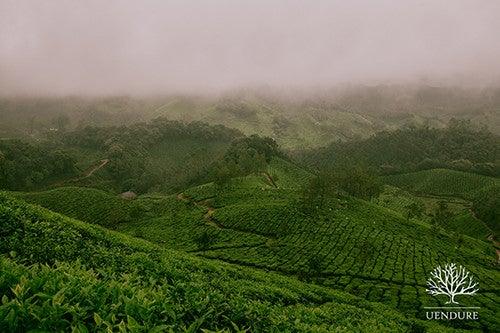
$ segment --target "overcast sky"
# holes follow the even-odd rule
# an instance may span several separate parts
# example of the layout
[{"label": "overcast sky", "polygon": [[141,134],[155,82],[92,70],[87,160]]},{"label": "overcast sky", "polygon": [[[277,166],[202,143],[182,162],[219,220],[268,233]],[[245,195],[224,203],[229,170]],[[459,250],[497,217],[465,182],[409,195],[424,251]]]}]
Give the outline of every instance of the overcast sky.
[{"label": "overcast sky", "polygon": [[0,0],[0,94],[138,94],[180,92],[217,91],[245,86],[295,87],[306,86],[327,86],[348,82],[368,84],[418,82],[454,84],[499,84],[500,78],[500,1],[496,0],[385,0],[313,1],[234,0],[124,1],[101,0],[45,1]]}]

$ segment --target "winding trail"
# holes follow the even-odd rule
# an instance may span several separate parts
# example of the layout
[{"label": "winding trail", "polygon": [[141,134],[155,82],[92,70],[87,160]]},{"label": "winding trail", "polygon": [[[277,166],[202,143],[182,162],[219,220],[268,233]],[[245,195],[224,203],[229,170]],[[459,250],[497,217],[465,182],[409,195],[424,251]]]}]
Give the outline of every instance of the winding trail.
[{"label": "winding trail", "polygon": [[177,195],[177,199],[186,202],[193,203],[195,206],[200,207],[207,210],[205,214],[204,215],[205,222],[209,225],[210,225],[218,229],[223,229],[213,218],[212,216],[215,211],[216,210],[212,207],[208,205],[207,200],[197,201],[191,200],[184,195],[182,192]]},{"label": "winding trail", "polygon": [[278,187],[271,175],[266,171],[264,172],[263,173],[266,178],[270,183],[270,184],[276,188],[278,188]]},{"label": "winding trail", "polygon": [[70,182],[77,182],[91,177],[94,173],[98,171],[107,165],[110,161],[109,159],[104,159],[99,162],[101,163],[97,165],[92,168],[87,170],[83,175],[83,176],[70,180]]},{"label": "winding trail", "polygon": [[269,244],[275,242],[276,238],[272,235],[244,230],[237,229],[224,226],[217,222],[217,221],[213,216],[215,209],[208,204],[208,200],[203,200],[199,201],[191,200],[182,193],[177,194],[177,199],[185,202],[194,204],[196,206],[206,210],[206,212],[203,216],[206,224],[219,229],[231,230],[236,232],[255,235],[263,237],[268,240],[264,244]]},{"label": "winding trail", "polygon": [[102,159],[99,164],[86,170],[83,174],[83,175],[76,178],[71,179],[62,181],[59,182],[54,184],[54,186],[62,186],[67,183],[75,183],[85,179],[90,178],[93,174],[106,166],[110,161],[109,159]]},{"label": "winding trail", "polygon": [[79,178],[79,180],[91,177],[94,173],[98,171],[107,165],[110,161],[109,159],[104,159],[100,161],[101,163],[93,168],[89,170],[85,173],[83,177]]}]

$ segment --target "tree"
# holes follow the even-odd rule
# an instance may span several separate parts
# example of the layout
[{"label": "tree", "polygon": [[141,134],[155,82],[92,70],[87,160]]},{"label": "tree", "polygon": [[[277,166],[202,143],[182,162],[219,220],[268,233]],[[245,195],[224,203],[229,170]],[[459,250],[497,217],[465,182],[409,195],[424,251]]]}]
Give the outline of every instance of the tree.
[{"label": "tree", "polygon": [[452,264],[446,264],[443,269],[440,265],[431,273],[431,277],[427,282],[428,287],[426,290],[431,296],[446,295],[450,298],[445,304],[460,304],[454,300],[456,295],[474,295],[478,290],[478,283],[476,283],[471,275],[464,267],[451,263]]},{"label": "tree", "polygon": [[453,235],[452,235],[455,242],[456,246],[457,249],[461,247],[464,244],[465,240],[464,236],[462,234],[455,232],[454,231]]},{"label": "tree", "polygon": [[199,249],[204,250],[208,249],[208,248],[216,242],[216,238],[215,235],[211,234],[206,231],[205,231],[195,239],[195,241],[197,244]]},{"label": "tree", "polygon": [[317,275],[319,275],[321,272],[323,268],[323,260],[319,257],[317,256],[313,256],[315,257],[311,257],[307,262],[307,264],[309,272],[311,272]]},{"label": "tree", "polygon": [[61,131],[65,131],[70,123],[70,121],[69,117],[65,114],[60,114],[52,120],[52,124],[59,130]]},{"label": "tree", "polygon": [[410,204],[406,206],[407,212],[407,218],[408,222],[411,218],[421,218],[424,212],[424,207],[422,203],[414,201]]},{"label": "tree", "polygon": [[307,184],[303,187],[300,200],[300,206],[304,212],[310,213],[322,210],[326,201],[327,197],[331,195],[333,192],[332,184],[328,182],[327,178],[320,174],[321,175],[311,178]]},{"label": "tree", "polygon": [[442,200],[441,199],[438,203],[438,207],[436,209],[433,217],[432,218],[431,223],[437,226],[442,226],[440,227],[446,226],[451,217],[451,214],[449,210],[448,211],[448,206],[446,202]]},{"label": "tree", "polygon": [[360,258],[364,260],[366,260],[373,256],[377,251],[374,245],[370,240],[366,239],[359,243],[360,253]]},{"label": "tree", "polygon": [[382,184],[376,175],[371,169],[358,165],[349,165],[345,165],[339,166],[330,171],[330,176],[328,177],[333,186],[352,196],[364,199],[369,199],[379,194],[382,190]]}]

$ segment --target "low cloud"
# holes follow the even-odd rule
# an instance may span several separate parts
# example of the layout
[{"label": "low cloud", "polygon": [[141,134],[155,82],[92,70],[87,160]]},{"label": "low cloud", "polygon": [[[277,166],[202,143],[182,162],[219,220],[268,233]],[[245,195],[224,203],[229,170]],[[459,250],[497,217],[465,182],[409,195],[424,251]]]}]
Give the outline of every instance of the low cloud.
[{"label": "low cloud", "polygon": [[461,85],[490,85],[500,83],[500,1],[437,0],[391,1],[292,1],[288,0],[252,1],[210,0],[156,1],[41,1],[1,0],[0,5],[0,94],[98,94],[149,94],[179,92],[215,92],[248,86],[291,87],[330,86],[345,82],[367,84],[419,82]]}]

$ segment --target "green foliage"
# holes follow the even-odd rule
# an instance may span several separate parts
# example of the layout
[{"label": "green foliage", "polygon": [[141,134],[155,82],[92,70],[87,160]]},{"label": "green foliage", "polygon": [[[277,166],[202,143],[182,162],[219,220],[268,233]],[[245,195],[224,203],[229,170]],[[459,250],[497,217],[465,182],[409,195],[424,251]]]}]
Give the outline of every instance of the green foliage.
[{"label": "green foliage", "polygon": [[314,214],[323,210],[325,204],[329,197],[336,195],[336,189],[326,176],[326,174],[321,174],[311,178],[307,184],[302,188],[302,191],[299,204],[304,212],[308,214]]},{"label": "green foliage", "polygon": [[[423,306],[437,306],[434,299],[428,296],[423,289],[429,274],[437,264],[444,262],[463,262],[479,280],[481,285],[497,290],[499,285],[494,280],[498,273],[491,265],[492,260],[491,245],[483,241],[453,233],[433,231],[427,223],[417,218],[407,221],[406,214],[406,203],[401,205],[399,213],[351,197],[327,198],[320,218],[314,218],[303,212],[296,202],[301,192],[269,188],[239,188],[234,184],[225,189],[217,199],[213,216],[221,228],[255,234],[267,238],[266,244],[242,247],[214,248],[202,253],[206,257],[224,260],[244,266],[252,266],[302,277],[310,270],[310,258],[322,258],[323,265],[318,283],[345,290],[374,301],[386,303],[410,314],[419,314]],[[487,295],[477,295],[472,302],[480,302],[490,315],[494,312],[495,305],[488,299],[494,295],[488,292]],[[494,318],[484,313],[489,319],[483,318],[485,325],[492,325]]]},{"label": "green foliage", "polygon": [[283,155],[280,151],[275,141],[269,138],[262,138],[256,135],[251,136],[238,139],[233,142],[226,152],[223,158],[215,164],[212,171],[213,175],[212,178],[215,183],[220,186],[226,184],[231,178],[245,176],[265,172],[268,164],[273,157],[282,157]]},{"label": "green foliage", "polygon": [[316,256],[311,258],[307,261],[308,272],[318,275],[320,274],[323,268],[323,260],[319,257]]},{"label": "green foliage", "polygon": [[477,191],[485,187],[491,186],[499,183],[498,178],[489,177],[475,174],[443,169],[434,169],[405,174],[387,176],[383,178],[385,183],[394,186],[399,187],[414,193],[423,194],[428,194],[442,196],[448,196],[469,199]]},{"label": "green foliage", "polygon": [[462,199],[423,196],[420,197],[397,188],[386,186],[383,193],[374,201],[379,205],[390,209],[406,217],[410,212],[409,208],[414,207],[414,208],[421,207],[425,209],[419,217],[414,216],[413,221],[417,223],[418,220],[429,223],[436,233],[438,227],[435,223],[434,214],[439,204],[439,201],[446,200],[450,214],[449,218],[438,226],[443,228],[448,231],[470,236],[482,240],[486,240],[487,235],[491,233],[491,231],[484,222],[476,218],[470,210],[470,203]]},{"label": "green foliage", "polygon": [[452,216],[451,212],[449,211],[447,203],[443,200],[439,201],[435,211],[432,218],[432,222],[431,223],[438,226],[443,226],[447,225]]},{"label": "green foliage", "polygon": [[473,204],[472,208],[476,216],[483,221],[493,230],[496,235],[500,235],[500,183],[492,186],[486,187],[476,192],[472,198]]},{"label": "green foliage", "polygon": [[335,187],[348,194],[361,199],[369,199],[379,194],[382,190],[382,183],[373,171],[368,168],[353,164],[355,165],[347,165],[339,166],[330,171],[330,176],[327,180]]},{"label": "green foliage", "polygon": [[206,231],[205,231],[195,239],[195,241],[200,249],[202,250],[206,250],[216,242],[216,238],[213,234],[209,233]]},{"label": "green foliage", "polygon": [[333,169],[324,170],[319,172],[317,176],[310,178],[308,183],[303,188],[300,203],[305,212],[312,212],[316,210],[321,211],[323,208],[328,198],[337,197],[341,194],[345,194],[364,199],[369,199],[374,196],[378,195],[381,191],[382,187],[378,177],[367,169],[360,166],[353,165],[349,166],[337,167]]},{"label": "green foliage", "polygon": [[491,176],[499,175],[498,156],[498,147],[500,143],[500,137],[491,133],[484,129],[475,130],[469,122],[452,120],[446,128],[442,129],[412,126],[391,131],[385,131],[379,132],[367,139],[334,143],[326,148],[306,154],[305,159],[310,164],[322,167],[351,160],[377,168],[382,173],[391,174],[438,168],[445,168],[484,174]]},{"label": "green foliage", "polygon": [[425,208],[423,204],[423,203],[415,201],[406,206],[407,212],[407,219],[410,220],[410,219],[415,218],[420,219],[422,216],[424,212]]},{"label": "green foliage", "polygon": [[65,152],[61,150],[53,150],[41,145],[36,145],[16,140],[0,140],[0,188],[13,190],[32,189],[44,184],[51,180],[59,178],[63,176],[70,176],[75,174],[75,161]]},{"label": "green foliage", "polygon": [[116,195],[90,188],[68,187],[63,187],[43,192],[37,192],[20,194],[19,196],[29,202],[37,204],[73,218],[90,223],[93,223],[108,227],[115,227],[117,224],[126,222],[143,216],[145,212],[138,202],[130,202],[120,198]]},{"label": "green foliage", "polygon": [[[103,158],[110,160],[104,169],[98,173],[99,179],[94,179],[95,183],[110,181],[113,187],[122,192],[131,190],[137,193],[142,193],[154,191],[174,192],[191,185],[205,182],[209,175],[213,163],[221,158],[232,140],[241,136],[239,132],[220,126],[213,126],[196,122],[188,124],[159,118],[147,123],[139,123],[127,126],[102,128],[92,127],[84,127],[71,132],[64,133],[52,139],[54,143],[78,151],[92,151]],[[76,154],[80,158],[85,158],[85,154]]]},{"label": "green foliage", "polygon": [[254,331],[308,331],[320,329],[324,331],[357,331],[407,331],[417,323],[433,331],[447,330],[437,324],[405,318],[394,310],[326,288],[305,284],[283,276],[201,260],[178,252],[164,250],[148,243],[63,217],[9,198],[0,194],[0,291],[3,296],[0,305],[0,331],[28,331],[32,330],[55,331],[99,331],[103,330],[144,332],[165,331],[226,330],[244,327]]}]

